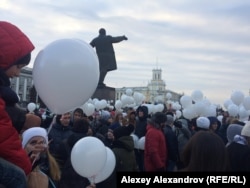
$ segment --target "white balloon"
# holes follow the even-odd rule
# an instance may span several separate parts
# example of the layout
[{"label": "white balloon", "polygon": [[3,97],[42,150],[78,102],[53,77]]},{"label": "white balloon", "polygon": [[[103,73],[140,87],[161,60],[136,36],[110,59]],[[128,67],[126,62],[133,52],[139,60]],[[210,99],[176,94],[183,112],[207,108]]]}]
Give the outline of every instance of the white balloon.
[{"label": "white balloon", "polygon": [[145,136],[141,137],[138,141],[138,148],[142,150],[144,150],[145,146]]},{"label": "white balloon", "polygon": [[97,175],[104,166],[107,159],[107,153],[106,148],[102,141],[95,137],[89,136],[83,138],[76,142],[72,149],[71,154],[71,162],[74,169],[78,174],[82,176],[88,178]]},{"label": "white balloon", "polygon": [[30,112],[34,112],[34,111],[36,108],[36,104],[31,102],[31,104],[30,102],[27,106],[28,111]]},{"label": "white balloon", "polygon": [[93,104],[89,103],[87,103],[87,106],[83,109],[84,113],[88,116],[91,116],[95,111],[95,106]]},{"label": "white balloon", "polygon": [[231,99],[227,99],[223,102],[225,103],[223,104],[226,109],[228,109],[228,107],[230,104],[234,104],[233,103]]},{"label": "white balloon", "polygon": [[115,107],[117,110],[121,109],[122,105],[122,104],[121,100],[117,100],[115,103]]},{"label": "white balloon", "polygon": [[172,97],[172,94],[168,92],[166,95],[166,97],[169,101]]},{"label": "white balloon", "polygon": [[186,108],[190,106],[192,103],[192,98],[190,96],[184,95],[180,98],[180,102],[182,106],[182,108]]},{"label": "white balloon", "polygon": [[185,118],[190,120],[194,118],[195,116],[196,118],[196,113],[193,105],[189,105],[187,108],[183,109],[183,112],[182,113]]},{"label": "white balloon", "polygon": [[35,87],[41,99],[52,112],[56,114],[62,114],[84,104],[92,95],[96,89],[99,78],[99,63],[97,55],[91,46],[87,43],[78,39],[61,39],[53,42],[48,45],[42,50],[38,54],[35,59],[33,70],[33,78]]},{"label": "white balloon", "polygon": [[202,100],[203,99],[203,95],[202,91],[198,90],[194,90],[191,95],[193,101],[197,102]]},{"label": "white balloon", "polygon": [[176,113],[176,117],[179,118],[182,116],[182,112],[179,110],[177,110]]},{"label": "white balloon", "polygon": [[93,178],[88,178],[90,182],[95,184],[98,183],[99,183],[107,179],[112,173],[114,169],[116,164],[116,160],[115,156],[113,152],[110,148],[106,147],[107,159],[104,166],[97,174],[98,175],[91,177]]},{"label": "white balloon", "polygon": [[197,101],[194,105],[195,113],[196,111],[197,116],[203,116],[207,107],[205,105],[203,101],[202,103],[202,99],[201,101]]},{"label": "white balloon", "polygon": [[125,90],[127,91],[125,93],[127,94],[125,95],[132,96],[133,92],[132,89],[129,88]]},{"label": "white balloon", "polygon": [[243,105],[246,110],[250,110],[250,96],[246,96],[243,101]]},{"label": "white balloon", "polygon": [[239,109],[237,105],[235,104],[230,104],[228,107],[228,111],[229,115],[234,117],[238,115],[239,111]]},{"label": "white balloon", "polygon": [[100,100],[101,108],[99,109],[103,109],[106,108],[108,104],[106,100],[105,99],[101,99],[103,100]]},{"label": "white balloon", "polygon": [[249,116],[248,112],[247,111],[244,107],[245,106],[240,106],[239,109],[239,120],[243,122],[248,120]]},{"label": "white balloon", "polygon": [[217,118],[220,122],[222,124],[223,115],[218,115]]},{"label": "white balloon", "polygon": [[139,149],[138,143],[139,139],[138,136],[132,133],[131,135],[133,138],[134,144],[134,148]]},{"label": "white balloon", "polygon": [[244,98],[244,95],[242,91],[234,91],[231,95],[231,99],[234,104],[239,105],[243,102]]}]

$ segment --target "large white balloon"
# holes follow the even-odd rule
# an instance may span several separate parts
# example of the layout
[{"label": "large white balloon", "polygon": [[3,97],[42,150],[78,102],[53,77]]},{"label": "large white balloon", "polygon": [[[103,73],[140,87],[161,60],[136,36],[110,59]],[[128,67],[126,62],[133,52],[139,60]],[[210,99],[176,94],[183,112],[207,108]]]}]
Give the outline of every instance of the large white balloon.
[{"label": "large white balloon", "polygon": [[86,42],[76,39],[60,39],[51,43],[38,53],[35,60],[33,70],[33,78],[35,87],[41,99],[52,112],[56,114],[62,114],[82,105],[92,96],[97,86],[99,78],[99,63],[97,55],[91,46]]},{"label": "large white balloon", "polygon": [[98,183],[102,182],[103,181],[109,177],[112,173],[114,170],[116,164],[116,160],[115,156],[113,152],[110,148],[106,147],[107,155],[107,159],[104,166],[97,175],[90,178],[88,178],[90,182],[95,184]]},{"label": "large white balloon", "polygon": [[74,169],[78,174],[82,176],[88,178],[97,175],[100,171],[105,165],[107,158],[107,153],[106,148],[102,141],[95,137],[89,136],[83,138],[76,142],[72,149],[71,154],[71,162]]}]

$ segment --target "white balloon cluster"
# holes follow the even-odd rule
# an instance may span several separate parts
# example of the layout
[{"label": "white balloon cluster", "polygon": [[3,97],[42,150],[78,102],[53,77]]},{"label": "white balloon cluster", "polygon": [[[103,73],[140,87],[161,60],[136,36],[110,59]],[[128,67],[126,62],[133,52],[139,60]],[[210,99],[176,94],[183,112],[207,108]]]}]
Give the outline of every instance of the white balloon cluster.
[{"label": "white balloon cluster", "polygon": [[186,118],[190,120],[196,117],[201,116],[207,117],[210,116],[215,116],[216,118],[216,110],[217,106],[211,103],[208,99],[204,98],[203,93],[202,91],[198,90],[194,90],[191,95],[192,96],[187,95],[183,95],[180,100],[180,102],[182,107],[182,111],[181,113],[178,109],[176,115],[178,119],[181,115],[181,114]]},{"label": "white balloon cluster", "polygon": [[226,99],[224,102],[224,106],[227,110],[230,116],[236,117],[237,116],[242,121],[246,121],[248,118],[250,114],[250,96],[245,96],[243,92],[239,90],[234,90],[236,91],[233,91],[229,99]]},{"label": "white balloon cluster", "polygon": [[83,138],[76,142],[76,143],[73,147],[71,153],[71,159],[72,165],[75,171],[80,175],[84,177],[88,178],[91,183],[98,183],[103,181],[109,177],[113,171],[116,163],[116,159],[114,154],[112,150],[105,146],[102,141],[95,137],[89,136]]},{"label": "white balloon cluster", "polygon": [[[186,118],[190,120],[196,117],[201,116],[207,117],[210,116],[217,116],[217,112],[216,111],[217,107],[216,105],[211,103],[208,99],[204,97],[202,91],[198,90],[194,90],[190,96],[188,95],[183,95],[180,100],[180,102],[182,109],[182,113],[179,109],[177,110],[176,108],[176,116],[178,119],[182,115]],[[250,114],[250,96],[244,96],[243,92],[238,90],[234,90],[236,91],[233,91],[229,99],[224,100],[224,106],[227,111],[228,111],[229,115],[235,117],[239,117],[240,120],[243,121],[247,120]]]}]

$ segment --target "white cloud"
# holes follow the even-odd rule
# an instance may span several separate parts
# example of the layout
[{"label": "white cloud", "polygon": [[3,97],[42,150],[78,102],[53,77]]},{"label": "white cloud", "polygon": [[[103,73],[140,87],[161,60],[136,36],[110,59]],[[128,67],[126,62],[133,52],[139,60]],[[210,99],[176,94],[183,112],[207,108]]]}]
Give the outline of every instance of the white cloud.
[{"label": "white cloud", "polygon": [[207,98],[221,104],[229,97],[232,91],[239,88],[247,95],[249,90],[248,71],[250,67],[250,36],[249,13],[247,7],[250,7],[249,1],[225,0],[219,1],[201,0],[160,0],[156,1],[146,0],[131,1],[109,0],[105,1],[99,0],[79,0],[71,1],[67,0],[53,1],[35,0],[31,1],[3,0],[0,4],[0,15],[2,20],[10,21],[20,27],[31,39],[37,47],[32,55],[33,60],[39,51],[52,41],[63,38],[79,38],[89,43],[98,33],[99,27],[104,27],[108,34],[115,36],[126,35],[129,40],[114,45],[117,59],[118,70],[109,72],[105,81],[107,85],[115,87],[144,86],[152,79],[152,69],[158,67],[163,70],[162,74],[168,89],[182,93],[189,93],[193,90],[198,89],[203,90]]}]

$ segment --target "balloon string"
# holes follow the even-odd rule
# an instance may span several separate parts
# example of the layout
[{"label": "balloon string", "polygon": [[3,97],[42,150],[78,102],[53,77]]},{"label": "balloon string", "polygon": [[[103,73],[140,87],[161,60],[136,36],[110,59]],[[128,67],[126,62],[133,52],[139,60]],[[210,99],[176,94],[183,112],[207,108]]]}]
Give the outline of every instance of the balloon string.
[{"label": "balloon string", "polygon": [[94,175],[90,177],[91,183],[91,184],[95,184],[95,179],[96,175]]}]

